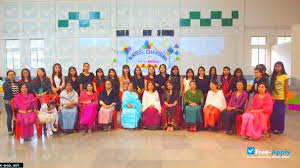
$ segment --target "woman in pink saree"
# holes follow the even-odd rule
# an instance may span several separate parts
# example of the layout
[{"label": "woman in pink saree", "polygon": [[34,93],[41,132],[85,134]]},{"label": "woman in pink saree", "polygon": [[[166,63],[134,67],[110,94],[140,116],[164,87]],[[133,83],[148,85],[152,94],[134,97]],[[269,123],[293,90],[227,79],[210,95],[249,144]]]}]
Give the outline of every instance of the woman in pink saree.
[{"label": "woman in pink saree", "polygon": [[86,132],[91,133],[92,131],[94,121],[95,122],[97,114],[97,109],[98,101],[97,94],[95,93],[93,85],[90,83],[88,83],[86,88],[87,89],[82,92],[81,93],[79,98],[80,118],[80,123],[85,130],[86,128]]},{"label": "woman in pink saree", "polygon": [[254,95],[254,97],[251,105],[243,115],[242,118],[242,122],[241,135],[246,137],[246,138],[251,140],[254,139],[258,140],[260,139],[262,134],[266,132],[268,129],[267,123],[269,119],[273,109],[273,101],[271,95],[268,93],[266,88],[267,84],[261,82],[258,86],[258,93]]},{"label": "woman in pink saree", "polygon": [[17,95],[16,95],[14,103],[15,112],[17,112],[16,119],[17,117],[17,124],[21,125],[20,126],[21,132],[21,137],[24,138],[29,138],[33,136],[34,134],[34,125],[36,122],[37,116],[35,112],[35,110],[37,106],[37,101],[32,93],[28,93],[28,90],[27,85],[23,84],[21,87],[21,93]]}]

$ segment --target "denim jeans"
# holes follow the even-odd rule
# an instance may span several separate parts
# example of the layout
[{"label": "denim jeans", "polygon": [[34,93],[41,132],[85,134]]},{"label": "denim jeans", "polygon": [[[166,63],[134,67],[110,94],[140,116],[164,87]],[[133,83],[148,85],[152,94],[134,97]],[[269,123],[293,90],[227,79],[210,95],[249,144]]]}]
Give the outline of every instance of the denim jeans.
[{"label": "denim jeans", "polygon": [[[7,125],[8,131],[13,131],[14,127],[15,129],[15,122],[13,120],[13,114],[12,109],[10,104],[5,104],[5,109],[7,113]],[[13,125],[13,130],[12,128],[12,123]]]}]

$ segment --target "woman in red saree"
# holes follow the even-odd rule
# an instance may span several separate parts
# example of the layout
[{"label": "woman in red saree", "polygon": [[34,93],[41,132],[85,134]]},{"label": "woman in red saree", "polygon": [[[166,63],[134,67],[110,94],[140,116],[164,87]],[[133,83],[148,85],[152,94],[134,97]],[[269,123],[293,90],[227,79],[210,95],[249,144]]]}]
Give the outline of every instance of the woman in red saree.
[{"label": "woman in red saree", "polygon": [[92,84],[88,82],[87,86],[86,91],[81,92],[79,99],[80,116],[80,123],[86,130],[86,132],[91,133],[93,125],[96,119],[97,113],[98,98],[96,93],[94,92],[94,88]]},{"label": "woman in red saree", "polygon": [[166,84],[167,89],[164,93],[163,96],[162,115],[162,128],[167,130],[168,131],[172,131],[179,128],[179,124],[183,121],[181,121],[182,117],[181,108],[179,104],[179,93],[173,89],[173,85],[171,81],[167,81]]},{"label": "woman in red saree", "polygon": [[268,128],[267,123],[269,119],[273,109],[273,101],[271,96],[267,91],[266,87],[267,88],[265,83],[260,83],[258,86],[258,93],[254,95],[251,106],[249,108],[246,113],[243,114],[242,118],[242,122],[241,135],[246,137],[246,138],[259,140],[262,134],[268,130]]},{"label": "woman in red saree", "polygon": [[223,69],[223,73],[221,77],[222,89],[226,102],[227,106],[228,105],[230,100],[232,91],[231,89],[232,77],[230,72],[230,68],[226,66]]}]

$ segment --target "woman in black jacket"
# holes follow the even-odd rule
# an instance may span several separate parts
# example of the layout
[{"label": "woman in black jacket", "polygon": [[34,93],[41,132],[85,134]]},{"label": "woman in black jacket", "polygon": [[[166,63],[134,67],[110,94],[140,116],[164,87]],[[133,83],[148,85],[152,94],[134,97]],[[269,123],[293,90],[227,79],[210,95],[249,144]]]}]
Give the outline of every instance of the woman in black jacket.
[{"label": "woman in black jacket", "polygon": [[[13,99],[19,92],[20,88],[19,83],[15,81],[16,74],[14,71],[10,70],[8,71],[7,72],[7,78],[3,85],[4,92],[4,96],[3,98],[5,106],[5,109],[7,113],[7,126],[9,135],[13,135],[14,131],[12,128],[12,124],[13,114],[11,104],[11,99]],[[13,122],[13,127],[15,130],[15,122]]]},{"label": "woman in black jacket", "polygon": [[38,68],[37,72],[37,76],[36,77],[32,82],[32,88],[34,93],[36,97],[41,97],[47,94],[52,90],[51,88],[51,84],[50,80],[46,75],[45,69],[43,68]]}]

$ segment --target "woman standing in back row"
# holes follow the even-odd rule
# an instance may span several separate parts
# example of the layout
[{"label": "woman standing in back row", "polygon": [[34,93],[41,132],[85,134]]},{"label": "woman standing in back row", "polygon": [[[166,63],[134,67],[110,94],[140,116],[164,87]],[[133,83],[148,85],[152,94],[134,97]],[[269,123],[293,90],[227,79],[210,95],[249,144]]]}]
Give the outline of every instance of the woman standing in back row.
[{"label": "woman standing in back row", "polygon": [[89,72],[90,68],[90,67],[89,63],[84,63],[83,66],[83,72],[79,75],[80,91],[81,92],[86,89],[87,84],[92,83],[94,78],[94,74],[91,72]]}]

